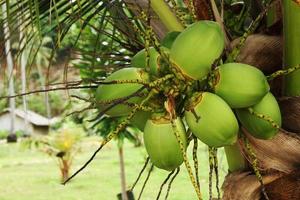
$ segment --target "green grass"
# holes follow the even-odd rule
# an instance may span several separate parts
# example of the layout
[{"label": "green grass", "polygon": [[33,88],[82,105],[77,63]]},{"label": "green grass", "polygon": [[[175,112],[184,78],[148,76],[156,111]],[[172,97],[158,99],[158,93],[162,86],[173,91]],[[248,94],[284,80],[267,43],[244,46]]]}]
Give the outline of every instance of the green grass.
[{"label": "green grass", "polygon": [[[116,195],[120,192],[118,155],[116,143],[111,143],[106,147],[86,169],[71,182],[65,186],[60,184],[59,170],[54,159],[39,151],[21,149],[18,144],[0,144],[0,200],[112,200],[117,199]],[[127,184],[129,188],[136,178],[143,164],[146,157],[146,153],[143,147],[139,148],[134,148],[132,144],[125,143],[125,159]],[[197,199],[185,169],[184,165],[181,166],[181,172],[175,180],[173,184],[169,198],[171,200],[192,200]],[[167,175],[169,173],[155,168],[151,176],[141,199],[146,200],[151,200],[155,199],[161,184]],[[204,145],[199,147],[199,164],[201,184],[201,189],[204,199],[208,199],[208,159],[206,147]],[[93,142],[86,145],[82,152],[75,159],[72,171],[77,169],[88,159],[91,154],[97,147],[97,143]],[[222,184],[227,169],[226,160],[222,149],[219,153],[220,168],[219,166],[220,180]],[[136,199],[137,198],[146,174],[145,172],[134,191]],[[164,199],[165,191],[164,189],[161,199]]]}]

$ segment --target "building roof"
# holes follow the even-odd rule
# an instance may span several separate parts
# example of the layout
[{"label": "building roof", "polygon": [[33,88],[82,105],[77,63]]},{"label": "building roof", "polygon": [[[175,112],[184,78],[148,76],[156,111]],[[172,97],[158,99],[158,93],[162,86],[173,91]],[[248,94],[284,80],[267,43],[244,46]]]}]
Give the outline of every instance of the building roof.
[{"label": "building roof", "polygon": [[[28,109],[26,113],[24,110],[19,109],[15,109],[15,115],[23,119],[25,119],[26,115],[27,115],[28,122],[29,122],[37,126],[49,126],[55,122],[56,120],[56,118],[49,119],[32,111],[29,110]],[[2,113],[1,111],[0,116],[4,114],[9,113],[11,109],[7,108],[9,109],[5,109]]]}]

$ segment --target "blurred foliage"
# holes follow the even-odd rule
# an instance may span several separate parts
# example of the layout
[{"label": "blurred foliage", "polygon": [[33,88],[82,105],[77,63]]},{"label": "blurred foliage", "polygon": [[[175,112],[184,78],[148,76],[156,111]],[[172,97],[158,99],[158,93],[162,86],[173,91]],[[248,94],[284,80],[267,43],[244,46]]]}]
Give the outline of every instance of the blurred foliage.
[{"label": "blurred foliage", "polygon": [[[6,107],[7,109],[8,103],[8,101],[4,99],[3,99],[1,100],[0,101],[0,112],[2,112]],[[1,93],[1,95],[2,95],[2,94]]]},{"label": "blurred foliage", "polygon": [[29,148],[33,148],[35,147],[44,152],[52,156],[56,156],[59,153],[63,152],[65,157],[66,156],[71,156],[73,153],[78,151],[80,145],[79,145],[81,141],[84,137],[86,135],[84,131],[81,127],[70,122],[71,123],[64,123],[59,129],[50,131],[50,134],[46,136],[41,136],[35,135],[29,138],[24,139],[22,143],[23,147]]},{"label": "blurred foliage", "polygon": [[5,130],[0,130],[0,139],[6,139],[9,133],[9,131]]},{"label": "blurred foliage", "polygon": [[23,148],[35,148],[49,155],[49,156],[56,157],[61,174],[61,182],[65,181],[69,176],[70,169],[75,156],[81,149],[81,144],[85,134],[82,128],[72,123],[65,123],[64,126],[57,130],[52,132],[47,136],[33,136],[29,138],[23,139],[22,144]]},{"label": "blurred foliage", "polygon": [[[119,68],[128,66],[130,61],[129,52],[125,49],[118,43],[113,40],[117,39],[102,34],[98,28],[104,28],[101,26],[105,26],[106,31],[111,32],[111,34],[115,34],[116,30],[109,23],[101,21],[102,20],[96,18],[91,20],[92,26],[88,26],[83,30],[80,29],[80,23],[77,23],[71,26],[71,31],[66,37],[62,44],[68,46],[72,46],[72,57],[70,63],[71,65],[80,70],[80,75],[82,79],[88,82],[91,82],[103,79],[107,74],[114,70]],[[84,38],[84,40],[78,40],[74,45],[73,40],[74,42],[80,33],[80,38]]]},{"label": "blurred foliage", "polygon": [[224,20],[225,26],[229,29],[227,29],[233,37],[242,36],[245,31],[247,27],[246,28],[245,22],[249,16],[248,14],[246,5],[241,1],[232,1],[226,0],[225,3],[224,7],[225,9],[224,16]]},{"label": "blurred foliage", "polygon": [[[27,99],[28,109],[35,112],[40,114],[44,116],[47,116],[46,106],[45,102],[45,98],[44,94],[37,94],[28,96],[27,95]],[[62,92],[52,92],[50,93],[49,94],[49,100],[51,107],[51,112],[53,116],[56,116],[61,114],[64,110],[67,104],[63,95],[62,96]],[[17,105],[19,105],[21,108],[22,104],[21,100],[20,98]]]},{"label": "blurred foliage", "polygon": [[[0,130],[0,140],[8,139],[7,138],[8,134],[9,136],[9,131],[5,130]],[[25,132],[21,130],[17,130],[15,133],[18,138],[23,137],[25,136]]]},{"label": "blurred foliage", "polygon": [[75,147],[76,149],[76,144],[83,138],[84,134],[82,129],[78,127],[74,128],[63,128],[58,131],[59,132],[53,133],[51,135],[50,140],[49,142],[50,146],[54,148],[54,152],[60,152],[71,153],[71,152]]},{"label": "blurred foliage", "polygon": [[[99,121],[95,127],[94,132],[95,130],[96,134],[104,138],[105,138],[109,135],[108,134],[115,130],[120,123],[124,120],[124,117],[107,117],[105,116]],[[125,139],[126,139],[132,143],[136,146],[140,146],[141,144],[141,137],[140,139],[141,132],[139,129],[132,126],[127,126],[124,130],[119,133],[115,138],[119,147],[122,147]]]}]

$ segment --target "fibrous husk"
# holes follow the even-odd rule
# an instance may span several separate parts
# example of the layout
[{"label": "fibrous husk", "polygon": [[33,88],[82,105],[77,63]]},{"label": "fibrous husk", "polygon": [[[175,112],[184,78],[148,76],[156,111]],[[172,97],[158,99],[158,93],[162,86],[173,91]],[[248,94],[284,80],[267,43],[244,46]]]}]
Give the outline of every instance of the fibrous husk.
[{"label": "fibrous husk", "polygon": [[[259,182],[258,181],[256,176],[250,172],[235,172],[228,175],[227,176],[224,183],[222,188],[224,192],[222,200],[259,200],[261,197],[260,191],[261,191],[260,187],[261,187]],[[271,182],[283,176],[279,173],[273,173],[275,174],[270,174],[266,176],[264,176],[263,180],[266,184]]]},{"label": "fibrous husk", "polygon": [[259,161],[259,166],[262,171],[277,171],[285,173],[289,173],[299,168],[300,164],[300,136],[294,133],[289,132],[282,130],[272,139],[268,140],[263,140],[257,139],[252,136],[243,130],[247,137],[251,145],[254,150]]},{"label": "fibrous husk", "polygon": [[[253,137],[243,129],[251,145],[257,156],[259,169],[263,176],[263,180],[268,196],[270,200],[300,200],[300,141],[300,127],[300,97],[278,98],[282,114],[282,127],[286,130],[280,130],[278,134],[271,140],[260,140]],[[245,45],[238,58],[238,62],[249,64],[258,67],[267,75],[281,69],[282,63],[282,40],[280,36],[253,35],[248,37]],[[261,186],[257,178],[250,169],[248,171],[231,173],[227,176],[223,185],[224,195],[222,200],[259,200],[264,198],[261,192]],[[276,84],[272,91],[276,96],[280,96],[282,83],[281,78],[276,78],[272,84]],[[239,141],[243,150],[243,154],[250,160],[242,140]],[[235,46],[239,40],[235,40],[231,45]]]},{"label": "fibrous husk", "polygon": [[[226,177],[226,181],[224,182],[223,187],[224,192],[222,200],[262,200],[266,199],[261,194],[261,186],[257,180],[257,177],[249,172],[237,172],[230,174]],[[300,171],[296,170],[289,174],[272,173],[264,176],[263,181],[265,184],[266,192],[270,200],[300,200]]]},{"label": "fibrous husk", "polygon": [[273,200],[299,200],[300,198],[300,170],[296,170],[291,173],[276,180],[266,185],[266,190],[268,191],[268,195],[269,199]]},{"label": "fibrous husk", "polygon": [[280,98],[279,100],[279,104],[283,118],[282,116],[282,125],[285,130],[291,131],[299,134],[300,136],[300,97],[298,96],[299,97],[294,97]]},{"label": "fibrous husk", "polygon": [[[259,164],[259,168],[263,175],[263,180],[267,190],[271,194],[277,194],[274,189],[278,187],[275,181],[282,177],[281,181],[288,181],[291,188],[299,183],[299,178],[285,180],[289,173],[296,177],[294,172],[299,171],[300,161],[300,137],[296,134],[281,130],[272,140],[260,140],[253,137],[244,130],[243,130],[256,154]],[[244,172],[236,172],[227,176],[223,186],[224,193],[223,200],[258,200],[262,198],[261,191],[261,186],[256,176],[250,171]],[[280,200],[298,200],[300,198],[290,199],[281,198]],[[243,151],[246,156],[247,151],[244,149]],[[244,144],[241,140],[240,144]],[[267,185],[272,183],[272,186]],[[245,148],[245,145],[241,146]]]},{"label": "fibrous husk", "polygon": [[[238,56],[236,61],[242,63],[251,65],[256,67],[262,70],[266,74],[270,74],[282,68],[282,58],[283,52],[282,48],[283,44],[282,36],[273,36],[261,34],[254,34],[249,36],[246,40],[244,45],[240,52],[239,56]],[[232,48],[236,46],[240,42],[240,37],[231,43]]]}]

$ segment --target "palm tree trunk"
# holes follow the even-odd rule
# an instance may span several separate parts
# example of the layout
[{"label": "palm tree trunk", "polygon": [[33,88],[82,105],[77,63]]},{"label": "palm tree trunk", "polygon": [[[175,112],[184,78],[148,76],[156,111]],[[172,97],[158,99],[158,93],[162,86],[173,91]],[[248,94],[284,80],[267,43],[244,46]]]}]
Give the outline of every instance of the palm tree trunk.
[{"label": "palm tree trunk", "polygon": [[158,16],[163,24],[165,25],[169,32],[170,31],[182,31],[184,28],[180,21],[178,20],[176,16],[171,10],[164,0],[153,0],[149,2],[151,2],[151,6],[154,11]]},{"label": "palm tree trunk", "polygon": [[[26,36],[23,31],[24,30],[24,26],[21,18],[19,21],[20,26],[19,31],[19,39],[21,44],[20,45],[20,49],[22,50],[21,55],[20,63],[21,69],[21,77],[22,89],[22,93],[26,93],[26,70],[27,58],[24,48],[26,44]],[[23,102],[23,109],[25,113],[25,119],[24,117],[25,123],[25,134],[28,135],[27,131],[29,130],[28,124],[27,107],[27,98],[25,94],[22,98]]]},{"label": "palm tree trunk", "polygon": [[[294,67],[300,63],[300,28],[299,30],[300,24],[300,4],[295,2],[291,0],[283,0],[284,20],[284,63],[287,68]],[[300,96],[300,70],[297,71],[290,74],[285,77],[284,86],[284,94],[287,96]]]},{"label": "palm tree trunk", "polygon": [[70,166],[68,160],[63,159],[65,158],[60,158],[61,160],[61,170],[60,168],[61,172],[61,179],[62,183],[66,181],[69,177]]},{"label": "palm tree trunk", "polygon": [[[9,93],[9,96],[13,96],[15,93],[14,88],[13,69],[13,61],[11,51],[10,37],[10,33],[8,23],[8,21],[4,21],[3,26],[4,33],[5,39],[5,50],[7,65],[7,72],[9,80],[9,85],[8,89]],[[14,127],[15,119],[15,100],[14,98],[10,98],[9,101],[9,105],[10,109],[11,119],[10,134],[11,136],[15,134],[15,125]],[[7,19],[7,5],[8,4],[4,3],[2,5],[2,11],[3,19]]]},{"label": "palm tree trunk", "polygon": [[[46,81],[43,75],[43,73],[41,67],[41,63],[37,63],[37,68],[39,76],[40,81],[42,86],[42,89],[44,90],[48,89],[46,87]],[[45,92],[45,98],[46,112],[47,118],[50,119],[51,117],[51,108],[49,100],[49,93],[47,92]]]},{"label": "palm tree trunk", "polygon": [[122,192],[122,200],[128,200],[128,198],[126,188],[126,184],[125,167],[124,162],[123,147],[121,146],[120,145],[119,149],[120,169],[121,186]]}]

